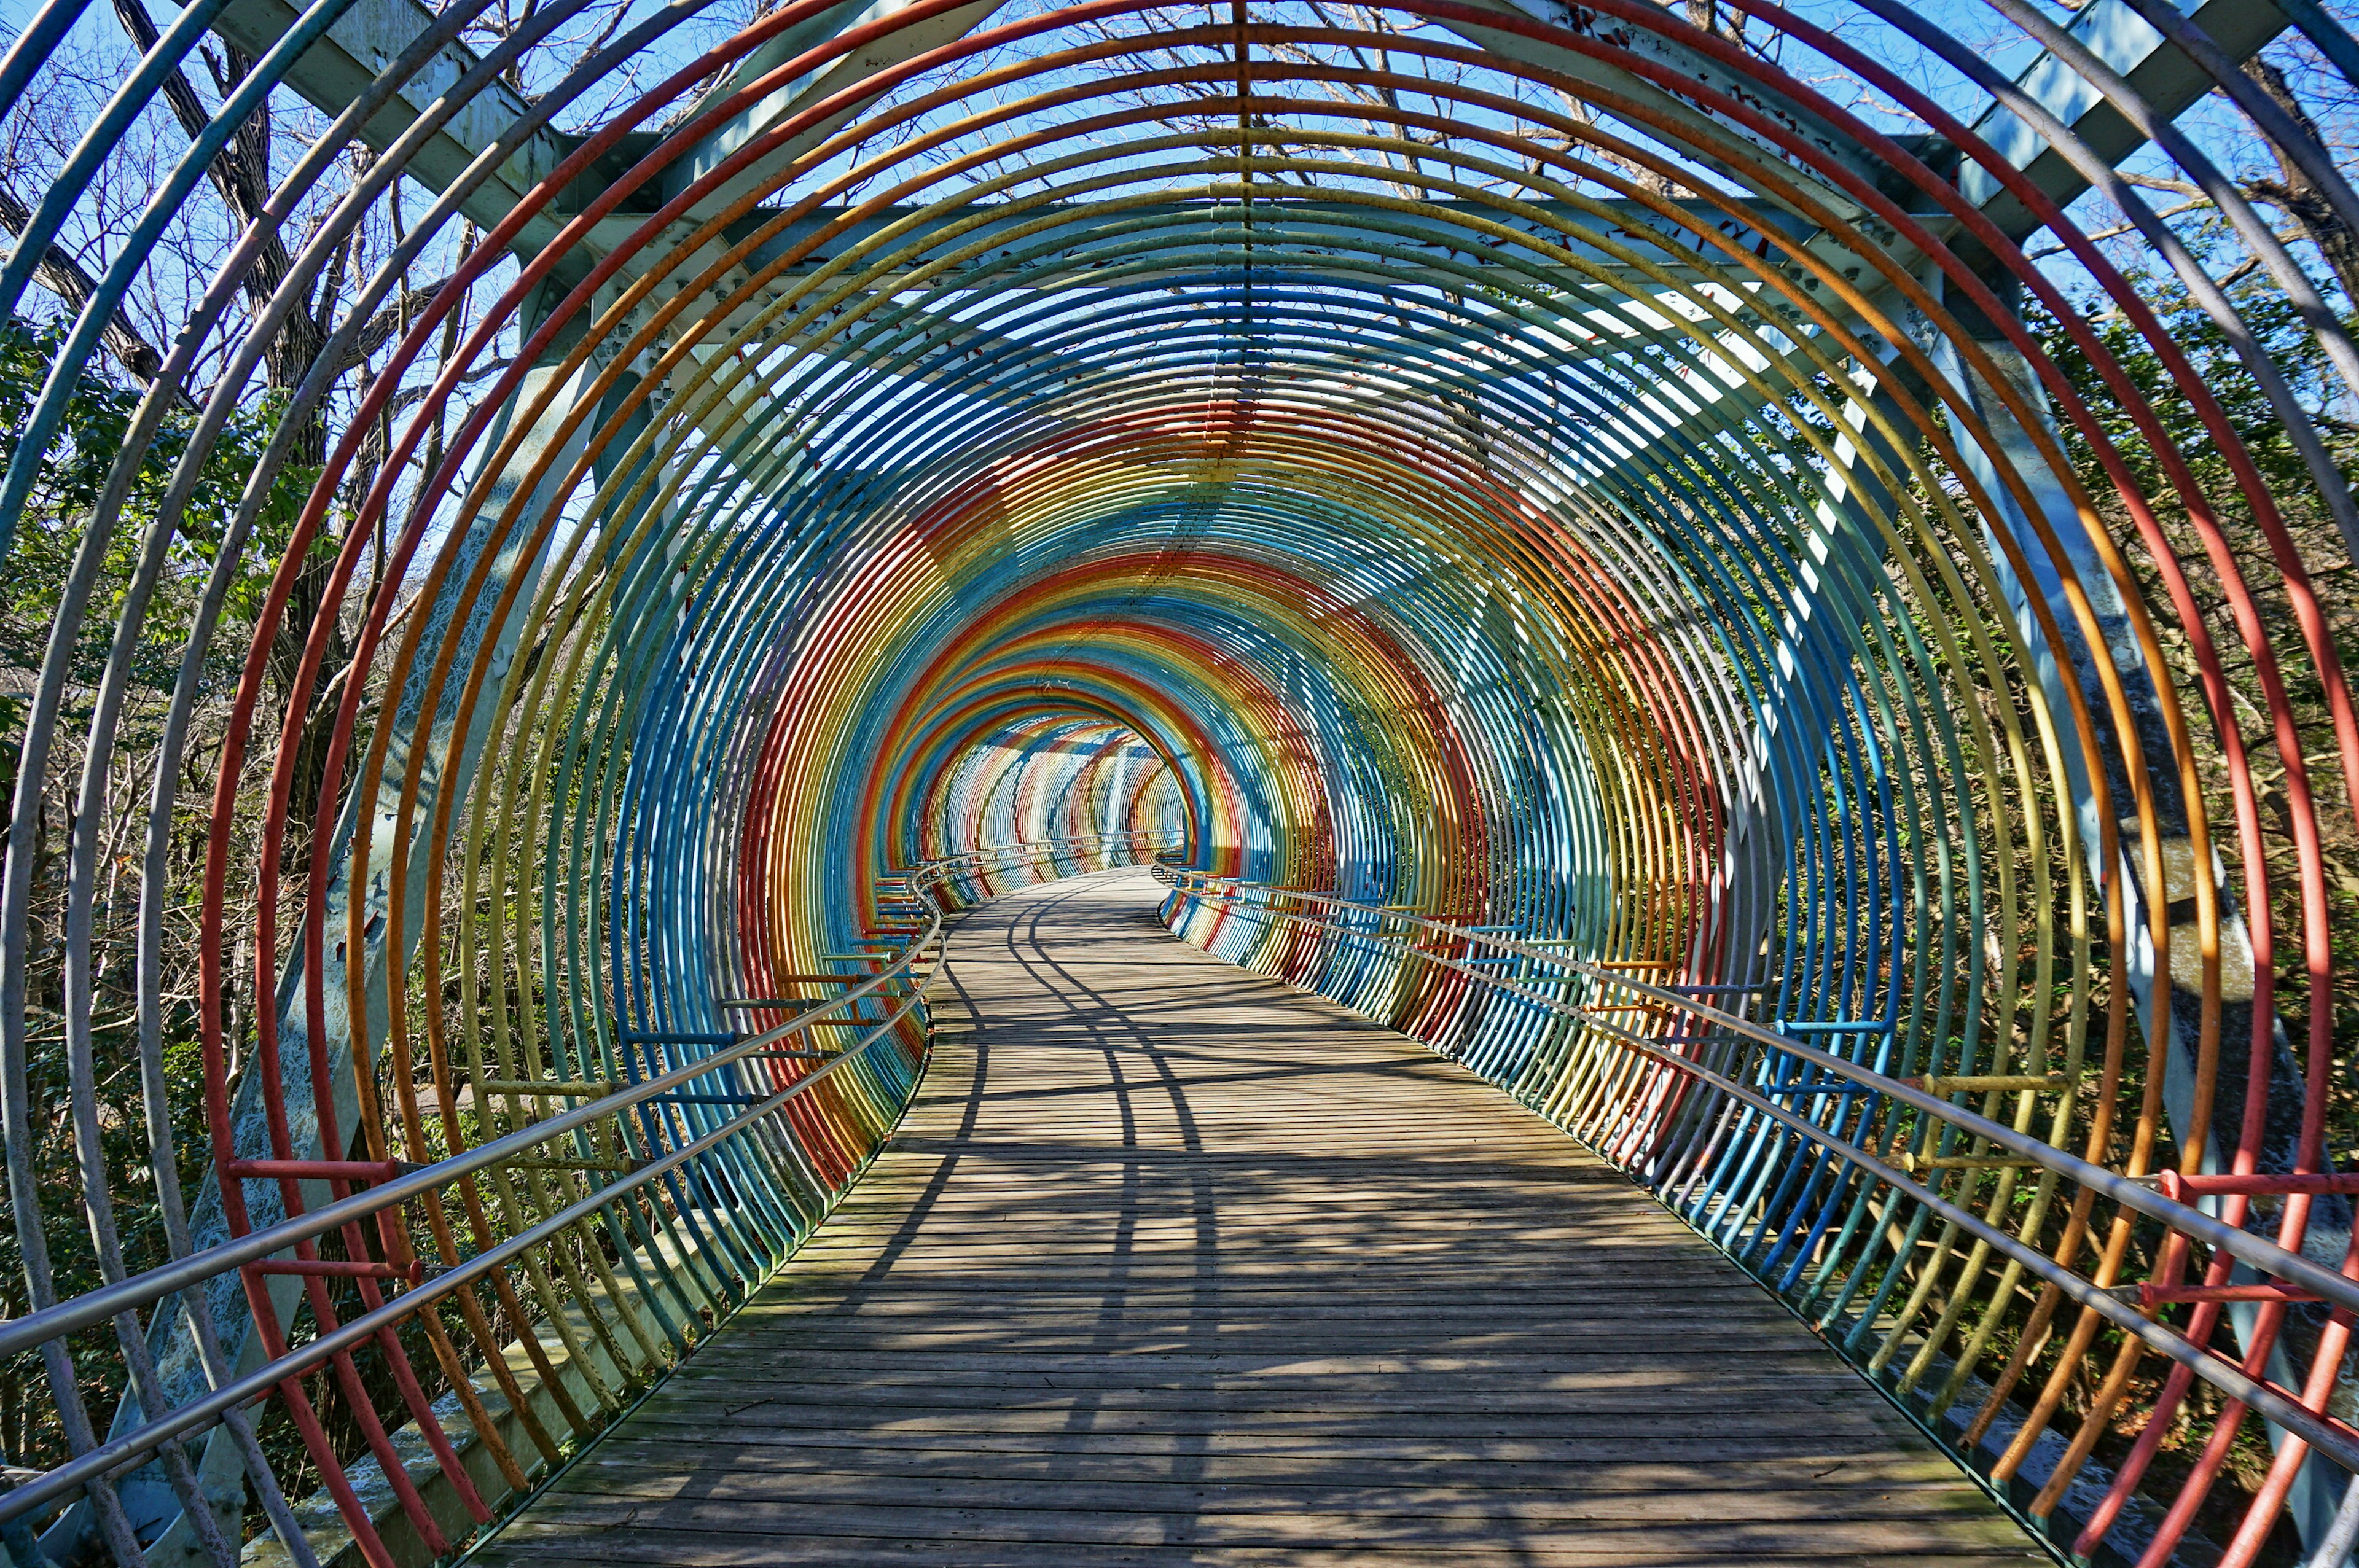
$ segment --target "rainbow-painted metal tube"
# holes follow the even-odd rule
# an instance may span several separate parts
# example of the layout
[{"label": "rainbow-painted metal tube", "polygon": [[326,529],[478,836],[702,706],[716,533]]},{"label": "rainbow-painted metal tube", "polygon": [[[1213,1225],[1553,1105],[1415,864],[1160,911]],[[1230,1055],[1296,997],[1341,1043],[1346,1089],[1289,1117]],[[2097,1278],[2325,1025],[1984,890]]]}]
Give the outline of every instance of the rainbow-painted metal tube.
[{"label": "rainbow-painted metal tube", "polygon": [[[0,1546],[141,1563],[229,1562],[266,1529],[292,1561],[426,1562],[458,1549],[786,1260],[898,1115],[920,1058],[915,1003],[807,1030],[892,1038],[838,1066],[792,1053],[645,1090],[774,1030],[926,932],[935,906],[1175,846],[1196,871],[1516,940],[1773,1027],[2128,1180],[2176,1182],[2224,1224],[2351,1273],[2348,956],[2359,752],[2336,597],[2359,527],[2345,469],[2359,352],[2314,269],[2359,217],[2346,174],[2248,58],[2359,81],[2359,44],[2312,0],[2094,0],[2066,25],[2029,0],[1972,8],[1429,0],[1409,9],[790,0],[732,34],[698,1],[549,0],[495,27],[482,0],[201,0],[152,30],[14,222],[0,311],[58,319],[21,348],[0,526],[27,588],[7,871],[0,884],[0,1089],[23,1312],[0,1330],[27,1485],[0,1498]],[[1830,1137],[1933,1160],[1905,1186],[1695,1076],[1458,970],[1198,898],[1174,914],[1191,940],[1339,996],[1461,1056],[1647,1180],[1831,1333],[2068,1552],[2340,1564],[2359,1530],[2359,1493],[2320,1436],[2346,1430],[2351,1347],[2343,1316],[2065,1168],[1919,1135],[1926,1108],[1849,1093],[1810,1113]],[[50,244],[107,198],[202,48],[245,61],[79,286]],[[0,58],[0,111],[31,114],[98,16],[53,0]],[[324,116],[229,222],[233,137],[274,94]],[[2223,161],[2259,136],[2327,249],[2279,239]],[[2257,1411],[2071,1292],[2117,1292],[2261,1393]],[[160,1430],[254,1364],[286,1367],[268,1411]],[[1600,999],[1658,1052],[1717,1045],[1655,1000]],[[209,1270],[242,1237],[327,1215],[301,1247]],[[2219,222],[2196,235],[2148,200],[2162,165]],[[491,1145],[536,1149],[413,1192],[404,1181]],[[118,308],[159,298],[175,317],[143,358]],[[502,1141],[642,1089],[542,1147]],[[235,235],[190,272],[191,214]]]}]

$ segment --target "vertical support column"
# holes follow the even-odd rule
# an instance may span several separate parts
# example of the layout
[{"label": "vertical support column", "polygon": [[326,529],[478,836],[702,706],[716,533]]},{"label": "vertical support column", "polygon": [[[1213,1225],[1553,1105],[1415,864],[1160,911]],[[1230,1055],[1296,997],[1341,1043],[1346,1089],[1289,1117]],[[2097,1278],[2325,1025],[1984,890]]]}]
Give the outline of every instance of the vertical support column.
[{"label": "vertical support column", "polygon": [[[2135,817],[2120,822],[2121,853],[2115,865],[2104,865],[2093,776],[2104,768],[2116,803],[2129,798],[2120,756],[2087,757],[2067,743],[2065,773],[2093,879],[2117,881],[2124,897],[2126,941],[2114,961],[2150,1027],[2159,1007],[2169,1015],[2164,1108],[2185,1169],[2212,1172],[2224,1167],[2217,1130],[2241,1123],[2254,1019],[2255,957],[2238,903],[2217,852],[2200,867],[2188,831],[2188,808],[2174,773],[2158,771],[2151,783],[2164,837],[2165,888],[2145,887]],[[2093,708],[2104,708],[2094,660],[2101,655],[2120,674],[2147,757],[2171,756],[2156,686],[2115,584],[2093,546],[2076,508],[2025,430],[1944,334],[1929,334],[1928,350],[1940,373],[1990,435],[1990,450],[1959,429],[1961,455],[1996,508],[1982,524],[2020,637],[2053,708],[2065,708],[2067,668]],[[2219,956],[2222,990],[2217,1075],[2211,1131],[2199,1150],[2185,1141],[2193,1104],[2201,993],[2187,981],[2201,973],[2201,958],[2191,923],[2173,924],[2168,995],[2156,995],[2155,953],[2146,921],[2152,899],[2173,904],[2194,898],[2198,876],[2210,878],[2222,911]],[[2273,1023],[2269,1120],[2262,1170],[2290,1170],[2305,1087],[2280,1024]],[[2035,410],[2047,438],[2059,435],[2038,376],[2018,351],[1972,304],[1948,301],[2023,406]],[[2062,593],[2062,579],[2000,478],[2016,475],[2066,551],[2098,621],[2104,649],[2086,647]],[[2288,1503],[2307,1544],[2323,1539],[2342,1489],[2339,1473],[2313,1459],[2306,1465]],[[2329,1196],[2315,1201],[2303,1250],[2331,1267],[2339,1267],[2352,1222],[2349,1200]],[[2269,1357],[2268,1376],[2285,1385],[2299,1386],[2285,1344],[2314,1342],[2315,1328],[2290,1314]],[[2035,580],[2018,581],[1995,543],[2002,528],[2018,542]],[[2066,648],[2049,647],[2031,612],[2035,594],[2064,630]],[[2227,1313],[2240,1344],[2249,1341],[2258,1308],[2237,1303]],[[1999,296],[2012,303],[2020,286],[2009,284]],[[2271,1444],[2281,1447],[2286,1433],[2272,1426]]]},{"label": "vertical support column", "polygon": [[[457,724],[461,678],[447,682],[432,715],[423,712],[428,669],[420,667],[380,721],[396,729],[379,795],[368,867],[353,867],[350,854],[363,802],[348,800],[331,847],[339,863],[327,892],[326,1011],[336,1126],[321,1130],[313,1112],[299,942],[274,998],[281,1042],[283,1095],[298,1158],[341,1158],[356,1134],[359,1115],[346,978],[354,963],[362,967],[371,1042],[381,1040],[388,1020],[386,994],[421,940],[432,817],[438,800],[470,789],[497,717],[481,703],[462,734]],[[549,407],[457,545],[454,564],[428,614],[425,646],[457,644],[457,671],[487,662],[486,689],[495,691],[519,652],[524,615],[549,550],[525,557],[518,534],[502,545],[485,591],[464,621],[457,619],[458,593],[488,546],[490,531],[525,475],[549,449],[557,426],[596,373],[585,363]],[[147,1555],[152,1568],[209,1568],[191,1526],[154,1463],[119,1484],[141,1536],[161,1530]],[[196,1397],[209,1386],[177,1297],[158,1304],[147,1337],[166,1388],[176,1401]],[[250,1372],[265,1358],[239,1275],[233,1271],[203,1287],[235,1373]],[[243,1466],[226,1429],[216,1425],[207,1435],[198,1466],[201,1484],[233,1540],[244,1508]],[[237,1154],[250,1159],[271,1156],[261,1086],[251,1075],[242,1083],[232,1112]],[[216,1181],[209,1175],[190,1213],[191,1238],[200,1249],[230,1239]],[[391,842],[407,758],[419,746],[427,752],[408,842]],[[516,416],[559,373],[539,367],[493,422],[482,450],[495,451]],[[395,954],[384,943],[390,869],[398,856],[408,864],[402,948]],[[254,1226],[263,1228],[285,1217],[276,1179],[247,1181],[245,1193]],[[347,955],[335,935],[344,928],[356,881],[370,911],[368,943],[359,955]],[[527,516],[562,501],[555,483],[584,439],[577,429],[532,497]],[[275,1276],[269,1281],[270,1300],[282,1324],[293,1318],[304,1284],[295,1276]],[[82,1528],[78,1507],[42,1542],[52,1558],[68,1562]],[[524,582],[510,617],[495,627],[492,612],[503,585],[520,577]],[[118,1436],[147,1420],[136,1399],[126,1394],[112,1427]],[[327,1184],[307,1181],[300,1187],[307,1206],[328,1201]]]},{"label": "vertical support column", "polygon": [[1799,791],[1814,782],[1839,719],[1840,675],[1855,661],[1856,625],[1875,613],[1874,599],[1885,577],[1885,543],[1874,517],[1891,514],[1892,496],[1860,466],[1864,448],[1897,471],[1901,464],[1868,420],[1871,373],[1863,370],[1854,375],[1855,400],[1846,410],[1851,431],[1834,441],[1842,470],[1826,475],[1827,498],[1806,525],[1781,619],[1771,685],[1762,696],[1748,752],[1752,764],[1746,796],[1733,804],[1719,887],[1728,956],[1726,979],[1738,982],[1765,979],[1763,945],[1773,928],[1779,894],[1789,874],[1800,816]]}]

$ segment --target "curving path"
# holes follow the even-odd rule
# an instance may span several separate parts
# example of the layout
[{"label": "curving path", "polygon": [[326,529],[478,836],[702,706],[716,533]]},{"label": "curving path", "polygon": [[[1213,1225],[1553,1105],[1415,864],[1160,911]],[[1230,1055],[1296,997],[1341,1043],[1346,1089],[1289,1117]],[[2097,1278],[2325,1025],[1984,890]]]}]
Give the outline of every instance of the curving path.
[{"label": "curving path", "polygon": [[1127,870],[1013,893],[969,915],[952,938],[944,1026],[927,1082],[895,1141],[788,1272],[477,1557],[478,1563],[1990,1563],[2047,1561],[1979,1490],[1755,1285],[1610,1169],[1468,1074],[1400,1036],[1179,943],[1153,917],[1159,887]]}]

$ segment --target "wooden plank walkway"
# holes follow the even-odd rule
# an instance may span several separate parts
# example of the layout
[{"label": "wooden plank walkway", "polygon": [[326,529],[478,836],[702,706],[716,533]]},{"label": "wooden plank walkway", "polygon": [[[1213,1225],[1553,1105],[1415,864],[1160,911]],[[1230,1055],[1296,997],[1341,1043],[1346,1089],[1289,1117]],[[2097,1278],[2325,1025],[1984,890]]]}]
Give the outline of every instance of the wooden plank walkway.
[{"label": "wooden plank walkway", "polygon": [[1151,915],[1159,889],[1141,872],[1110,872],[1010,895],[967,917],[951,942],[950,976],[973,1025],[946,1024],[928,1078],[896,1141],[786,1274],[481,1553],[481,1564],[1062,1563],[2018,1563],[2048,1560],[1962,1476],[1739,1271],[1571,1140],[1421,1046],[1277,982],[1244,974],[1172,939]]}]

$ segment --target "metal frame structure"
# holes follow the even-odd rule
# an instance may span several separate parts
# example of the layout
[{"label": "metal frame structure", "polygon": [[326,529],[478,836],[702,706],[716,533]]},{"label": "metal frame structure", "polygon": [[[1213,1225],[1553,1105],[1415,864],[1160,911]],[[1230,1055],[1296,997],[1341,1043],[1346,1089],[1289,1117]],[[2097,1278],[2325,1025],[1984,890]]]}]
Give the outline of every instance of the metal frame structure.
[{"label": "metal frame structure", "polygon": [[[1844,27],[1762,0],[1433,0],[1339,17],[1311,4],[789,0],[729,38],[696,32],[708,0],[645,1],[531,95],[519,63],[599,0],[549,0],[487,42],[484,0],[196,0],[158,30],[20,226],[0,281],[10,314],[135,126],[209,39],[252,59],[60,325],[0,480],[0,538],[69,545],[44,666],[27,677],[0,918],[0,1105],[28,1314],[0,1326],[0,1353],[39,1361],[47,1450],[0,1503],[0,1547],[18,1560],[427,1562],[454,1551],[772,1272],[858,1171],[915,1083],[919,1004],[798,997],[872,949],[910,975],[945,898],[1184,840],[1196,870],[1343,914],[1308,916],[1192,881],[1180,929],[1445,1045],[1655,1184],[1853,1354],[1992,1478],[2063,1552],[2163,1563],[2201,1527],[2233,1563],[2349,1554],[2351,1207],[2333,1165],[2338,844],[2359,828],[2359,730],[2319,572],[2349,565],[2359,518],[2316,387],[2359,393],[2359,355],[2338,312],[2182,117],[2209,95],[2359,226],[2348,177],[2239,65],[2284,36],[2359,81],[2359,46],[2316,0],[2094,0],[2065,24],[2033,0],[1986,0],[2005,64],[1921,5],[1855,0]],[[198,292],[107,450],[74,445],[112,322],[240,129],[275,94],[326,118]],[[269,358],[371,222],[402,216],[296,384],[263,387]],[[2210,198],[2248,266],[2199,255],[2120,170],[2145,148]],[[0,59],[5,113],[90,18],[50,0]],[[119,1094],[136,1077],[152,1205],[126,1243]],[[2275,413],[2279,462],[2199,373],[2208,364]],[[66,517],[42,489],[61,450],[104,476]],[[1484,957],[1418,959],[1361,918],[1441,934]],[[2091,232],[2097,206],[2151,249],[2137,276]],[[849,1008],[863,1014],[856,1057],[798,1054]],[[239,490],[218,493],[226,432],[261,427]],[[2184,1481],[2148,1497],[2156,1454],[2193,1427]],[[2262,341],[2262,318],[2289,319],[2310,383]],[[298,1471],[321,1478],[333,1524],[281,1495]],[[2248,1490],[2221,1481],[2256,1433],[2270,1448]],[[125,849],[104,827],[125,789],[146,796]],[[168,609],[178,676],[145,686]],[[2293,516],[2324,517],[2347,554],[2329,562]],[[429,254],[450,270],[416,300],[402,280]],[[63,1294],[60,1259],[104,1282]]]}]

